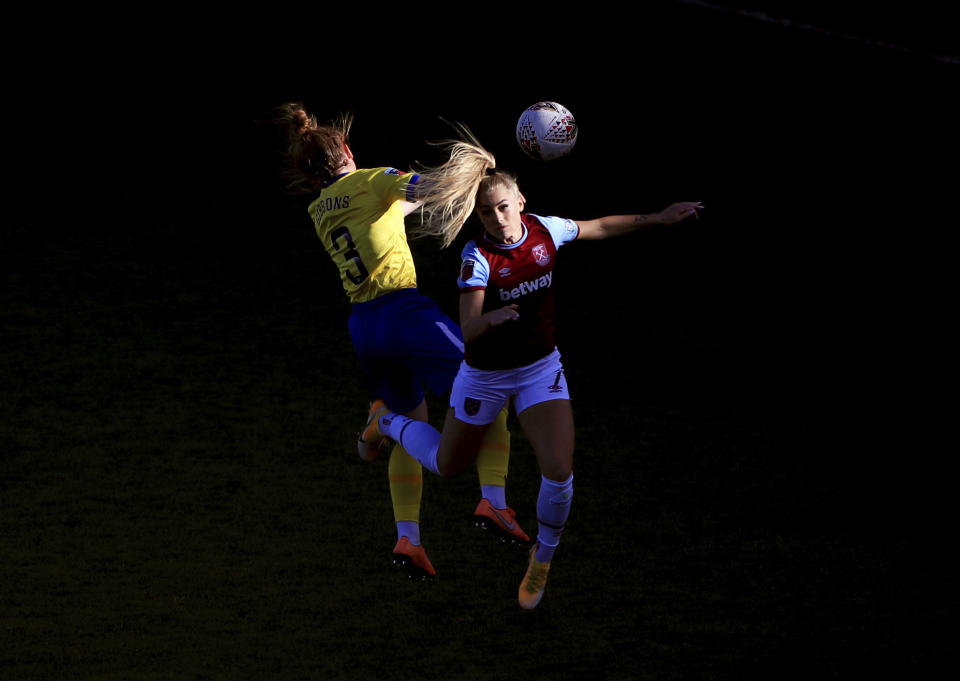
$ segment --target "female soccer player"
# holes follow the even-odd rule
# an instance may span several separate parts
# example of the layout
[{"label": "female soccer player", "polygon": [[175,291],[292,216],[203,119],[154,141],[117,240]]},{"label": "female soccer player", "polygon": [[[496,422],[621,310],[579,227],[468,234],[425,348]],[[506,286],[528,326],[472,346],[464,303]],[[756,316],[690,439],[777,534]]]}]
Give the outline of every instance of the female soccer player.
[{"label": "female soccer player", "polygon": [[[579,221],[524,213],[525,200],[513,176],[494,170],[495,158],[480,146],[459,141],[456,153],[474,159],[477,213],[484,231],[463,248],[460,275],[460,323],[466,344],[465,357],[454,384],[443,432],[380,407],[371,409],[364,435],[372,440],[388,438],[400,444],[427,469],[444,476],[458,474],[473,460],[490,425],[512,397],[521,426],[536,454],[542,477],[537,503],[538,533],[518,594],[519,606],[531,610],[541,600],[552,559],[569,514],[573,491],[574,423],[561,358],[554,341],[553,273],[557,248],[574,240],[605,239],[653,225],[669,225],[697,215],[702,206],[697,202],[676,203],[656,214],[611,216]],[[446,246],[453,241],[463,221],[449,220],[432,227]]]},{"label": "female soccer player", "polygon": [[[407,241],[404,218],[416,206],[420,176],[387,167],[358,169],[348,141],[351,119],[345,116],[331,125],[322,125],[297,102],[279,106],[275,121],[289,137],[283,171],[290,191],[317,197],[307,207],[319,237],[339,269],[344,290],[352,304],[349,325],[352,342],[365,372],[374,405],[426,422],[428,413],[423,386],[441,396],[449,390],[463,357],[462,333],[434,301],[418,293],[415,265]],[[413,578],[429,578],[436,573],[421,544],[419,521],[422,486],[421,466],[400,447],[394,447],[387,465],[398,540],[393,552],[394,562]],[[494,425],[478,445],[477,465],[482,497],[474,513],[476,524],[517,543],[530,543],[504,498],[509,449],[505,409],[495,416]],[[372,461],[381,451],[361,440],[357,444],[362,459]]]}]

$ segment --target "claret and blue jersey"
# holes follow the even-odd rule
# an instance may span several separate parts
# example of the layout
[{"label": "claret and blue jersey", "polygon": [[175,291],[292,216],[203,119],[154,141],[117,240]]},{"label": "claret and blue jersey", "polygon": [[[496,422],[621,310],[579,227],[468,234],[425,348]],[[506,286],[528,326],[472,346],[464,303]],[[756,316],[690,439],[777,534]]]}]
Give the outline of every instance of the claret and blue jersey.
[{"label": "claret and blue jersey", "polygon": [[465,359],[469,365],[481,369],[503,369],[524,366],[544,357],[555,349],[553,286],[553,271],[557,248],[579,237],[579,227],[573,220],[522,213],[523,234],[519,240],[511,244],[500,244],[484,236],[467,243],[462,252],[461,272],[458,282],[461,292],[485,290],[483,313],[510,304],[518,304],[519,319],[492,328],[466,345]]}]

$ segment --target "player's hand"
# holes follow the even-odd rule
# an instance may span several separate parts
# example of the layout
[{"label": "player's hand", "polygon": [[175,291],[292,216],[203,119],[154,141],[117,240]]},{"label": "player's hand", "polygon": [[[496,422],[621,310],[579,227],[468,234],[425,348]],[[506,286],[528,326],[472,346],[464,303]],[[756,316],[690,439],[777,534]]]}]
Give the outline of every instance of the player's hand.
[{"label": "player's hand", "polygon": [[699,218],[699,212],[703,207],[700,202],[680,202],[671,205],[659,213],[659,217],[661,224],[674,224],[691,217]]},{"label": "player's hand", "polygon": [[517,304],[511,304],[486,313],[485,317],[491,328],[495,327],[507,321],[517,320],[519,316]]}]

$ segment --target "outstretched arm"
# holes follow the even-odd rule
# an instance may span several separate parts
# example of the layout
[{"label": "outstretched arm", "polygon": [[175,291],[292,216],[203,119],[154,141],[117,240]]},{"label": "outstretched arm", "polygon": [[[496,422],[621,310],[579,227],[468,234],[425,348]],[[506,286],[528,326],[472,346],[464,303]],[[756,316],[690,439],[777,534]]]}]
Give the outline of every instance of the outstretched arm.
[{"label": "outstretched arm", "polygon": [[665,225],[674,224],[691,217],[697,217],[703,205],[699,202],[679,202],[671,205],[660,212],[652,214],[607,216],[591,220],[576,221],[580,228],[578,239],[604,239],[624,234],[653,225]]}]

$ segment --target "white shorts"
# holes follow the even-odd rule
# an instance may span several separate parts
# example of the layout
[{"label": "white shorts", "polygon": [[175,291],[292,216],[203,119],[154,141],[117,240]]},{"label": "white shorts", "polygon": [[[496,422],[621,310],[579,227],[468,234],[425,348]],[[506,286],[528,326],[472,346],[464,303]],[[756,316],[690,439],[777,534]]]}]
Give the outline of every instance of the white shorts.
[{"label": "white shorts", "polygon": [[473,368],[463,362],[452,387],[450,403],[458,420],[474,425],[486,425],[492,423],[511,397],[515,397],[515,410],[518,414],[538,403],[558,399],[570,399],[559,352],[555,349],[551,354],[529,365],[515,369],[497,370],[484,370]]}]

